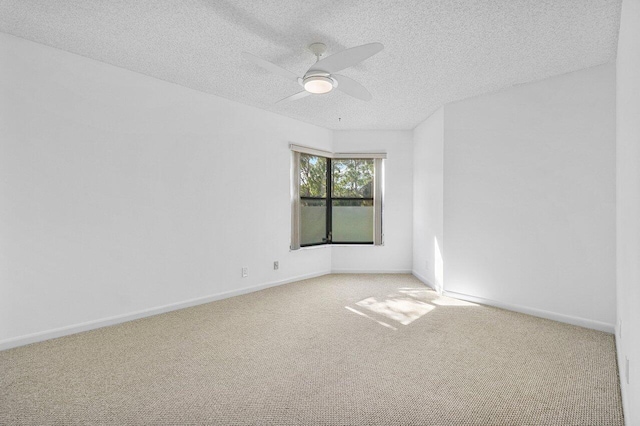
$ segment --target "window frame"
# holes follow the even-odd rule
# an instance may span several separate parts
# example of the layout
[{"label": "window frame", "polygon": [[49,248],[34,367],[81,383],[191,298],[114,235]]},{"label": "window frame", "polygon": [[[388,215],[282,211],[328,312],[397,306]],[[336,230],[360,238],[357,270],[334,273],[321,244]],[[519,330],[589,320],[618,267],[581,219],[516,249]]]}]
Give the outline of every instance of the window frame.
[{"label": "window frame", "polygon": [[[301,219],[302,207],[300,178],[301,174],[301,155],[305,154],[328,159],[371,159],[374,161],[373,202],[374,214],[373,219],[374,231],[373,246],[384,246],[384,223],[385,187],[384,182],[386,178],[385,164],[387,157],[386,152],[365,152],[337,153],[301,145],[290,143],[289,147],[291,152],[290,183],[291,227],[290,251],[296,251],[301,249]],[[324,241],[319,243],[305,244],[304,248],[318,248],[332,245]],[[361,241],[354,244],[367,246],[371,244],[362,244]],[[342,245],[342,243],[331,242],[335,245]],[[333,208],[333,202],[330,207]]]},{"label": "window frame", "polygon": [[[336,244],[353,245],[374,245],[375,223],[371,233],[372,241],[333,241],[333,200],[356,201],[371,201],[372,204],[376,203],[374,197],[333,197],[333,159],[329,157],[324,157],[319,155],[307,154],[301,154],[325,159],[326,168],[325,173],[325,177],[326,197],[309,197],[300,195],[300,200],[321,200],[325,201],[326,214],[325,237],[319,243],[300,244],[300,248]],[[344,157],[340,160],[369,160],[368,158]],[[375,180],[375,171],[373,177]]]}]

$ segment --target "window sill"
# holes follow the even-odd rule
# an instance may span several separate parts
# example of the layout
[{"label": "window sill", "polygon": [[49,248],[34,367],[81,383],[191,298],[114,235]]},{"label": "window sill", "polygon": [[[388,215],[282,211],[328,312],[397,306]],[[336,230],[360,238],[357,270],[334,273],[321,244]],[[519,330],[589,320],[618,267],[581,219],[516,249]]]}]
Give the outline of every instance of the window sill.
[{"label": "window sill", "polygon": [[377,245],[371,244],[332,244],[333,247],[379,247],[384,246],[384,244],[376,246]]},{"label": "window sill", "polygon": [[295,250],[289,249],[290,252],[295,252],[303,250],[313,250],[327,248],[332,246],[327,244],[322,244],[320,245],[309,246],[303,247],[298,248],[300,249]]},{"label": "window sill", "polygon": [[380,247],[384,247],[384,243],[378,246],[371,244],[327,244],[317,245],[313,246],[301,247],[297,250],[293,250],[289,249],[290,252],[294,252],[304,250],[313,250],[334,247],[369,247],[373,248]]}]

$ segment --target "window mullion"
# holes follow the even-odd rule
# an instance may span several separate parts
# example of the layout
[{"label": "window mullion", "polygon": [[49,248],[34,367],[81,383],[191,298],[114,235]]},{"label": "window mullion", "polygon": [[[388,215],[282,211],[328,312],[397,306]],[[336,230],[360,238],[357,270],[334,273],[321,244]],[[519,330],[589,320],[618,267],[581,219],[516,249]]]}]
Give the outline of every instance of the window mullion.
[{"label": "window mullion", "polygon": [[329,245],[332,241],[332,178],[332,160],[329,158],[327,158],[327,170],[326,177],[327,181],[326,183],[327,193],[326,220],[327,242]]}]

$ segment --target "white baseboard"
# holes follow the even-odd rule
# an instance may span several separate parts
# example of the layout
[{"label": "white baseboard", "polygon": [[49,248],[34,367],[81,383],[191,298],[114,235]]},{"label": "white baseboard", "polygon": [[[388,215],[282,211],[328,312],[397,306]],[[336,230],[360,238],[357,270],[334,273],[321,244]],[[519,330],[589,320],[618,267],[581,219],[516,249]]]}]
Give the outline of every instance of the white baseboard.
[{"label": "white baseboard", "polygon": [[625,364],[625,360],[622,353],[619,334],[619,330],[616,325],[615,336],[615,343],[616,349],[617,363],[620,385],[621,396],[623,411],[623,415],[624,419],[629,419],[628,407],[629,403],[627,399],[627,384],[625,378],[625,373],[624,369]]},{"label": "white baseboard", "polygon": [[330,274],[330,271],[322,271],[258,285],[187,300],[175,303],[160,306],[129,313],[62,327],[3,340],[0,341],[0,351],[16,347],[95,329],[118,324],[155,315],[224,299],[261,290],[293,282],[325,275]]},{"label": "white baseboard", "polygon": [[428,279],[419,273],[414,270],[410,273],[423,283],[435,291],[438,291],[438,288]]},{"label": "white baseboard", "polygon": [[374,270],[354,269],[332,269],[331,272],[333,274],[411,274],[411,270],[399,269]]},{"label": "white baseboard", "polygon": [[[363,270],[337,269],[292,277],[287,279],[215,294],[129,313],[62,327],[3,340],[0,341],[0,351],[16,347],[113,325],[172,311],[228,298],[261,290],[293,282],[325,275],[332,273],[340,274],[359,273],[377,273],[412,274],[426,285],[436,290],[438,289],[427,279],[415,271],[405,270]],[[612,333],[616,330],[614,325],[597,321],[555,313],[538,309],[504,303],[492,300],[450,291],[443,291],[445,295],[460,299],[549,319],[598,330]]]},{"label": "white baseboard", "polygon": [[486,305],[539,317],[565,323],[610,333],[614,333],[615,329],[614,324],[611,324],[589,319],[567,315],[514,304],[505,303],[489,299],[445,290],[443,294],[450,297]]}]

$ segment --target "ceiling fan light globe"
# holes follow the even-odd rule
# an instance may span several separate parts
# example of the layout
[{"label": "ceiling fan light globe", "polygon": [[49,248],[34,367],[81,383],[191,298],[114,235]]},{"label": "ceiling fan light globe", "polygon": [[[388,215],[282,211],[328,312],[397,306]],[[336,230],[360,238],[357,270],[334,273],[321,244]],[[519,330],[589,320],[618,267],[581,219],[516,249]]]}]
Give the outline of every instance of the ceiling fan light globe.
[{"label": "ceiling fan light globe", "polygon": [[319,76],[313,76],[305,79],[303,83],[304,89],[309,92],[315,94],[322,94],[330,92],[333,88],[334,84],[333,80],[327,77]]}]

